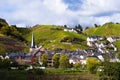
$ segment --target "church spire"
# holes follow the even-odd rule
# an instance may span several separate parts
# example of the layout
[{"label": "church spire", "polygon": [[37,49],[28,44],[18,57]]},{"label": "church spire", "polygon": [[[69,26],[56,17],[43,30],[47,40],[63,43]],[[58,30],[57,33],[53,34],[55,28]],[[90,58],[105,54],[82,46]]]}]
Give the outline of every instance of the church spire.
[{"label": "church spire", "polygon": [[32,37],[31,44],[31,48],[35,48],[35,46],[34,35],[32,31]]}]

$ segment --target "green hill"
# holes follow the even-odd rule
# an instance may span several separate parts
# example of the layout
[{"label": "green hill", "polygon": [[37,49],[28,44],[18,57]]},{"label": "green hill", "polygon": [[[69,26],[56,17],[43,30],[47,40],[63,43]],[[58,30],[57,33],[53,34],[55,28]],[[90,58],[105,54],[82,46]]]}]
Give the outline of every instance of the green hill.
[{"label": "green hill", "polygon": [[[95,35],[100,36],[107,36],[105,37],[114,36],[119,36],[120,38],[120,24],[118,23],[114,24],[116,23],[109,22],[111,23],[107,23],[101,26],[93,28],[89,28],[84,31],[84,34],[88,35],[86,36],[91,36]],[[120,50],[120,41],[118,41],[114,43],[115,45],[118,49],[119,52]]]},{"label": "green hill", "polygon": [[85,34],[89,36],[93,35],[104,36],[108,36],[106,37],[111,36],[120,36],[120,24],[115,24],[111,22],[109,23],[107,23],[101,26],[94,28],[89,28],[84,31]]},{"label": "green hill", "polygon": [[[37,46],[41,45],[46,48],[50,50],[60,49],[64,49],[75,50],[79,48],[82,49],[86,49],[89,47],[86,44],[86,40],[87,36],[97,35],[98,36],[107,36],[105,37],[114,36],[120,36],[120,24],[118,23],[115,24],[111,22],[109,23],[107,23],[101,26],[97,26],[94,28],[87,28],[84,32],[80,34],[72,32],[67,32],[63,30],[64,28],[63,26],[47,25],[37,25],[32,27],[26,28],[18,28],[18,27],[14,25],[10,27],[6,21],[6,20],[0,18],[0,51],[1,53],[9,51],[15,51],[24,50],[23,45],[23,44],[27,43],[28,46],[27,49],[29,48],[31,41],[31,36],[32,32],[34,33],[35,41]],[[119,47],[119,42],[114,43]],[[17,49],[16,45],[18,45],[18,42],[20,46]],[[10,43],[7,43],[8,42]],[[20,48],[21,47],[23,48]]]},{"label": "green hill", "polygon": [[58,48],[63,49],[67,49],[74,50],[78,48],[83,49],[87,48],[86,43],[86,36],[82,35],[84,34],[79,34],[72,32],[66,32],[64,31],[62,26],[58,26],[46,25],[38,25],[34,27],[33,26],[31,33],[30,33],[26,35],[26,39],[29,43],[30,45],[31,40],[31,36],[32,32],[34,33],[35,41],[37,45],[42,45],[46,48],[52,50],[54,50]]},{"label": "green hill", "polygon": [[6,36],[2,34],[0,34],[0,54],[2,54],[8,52],[10,52],[13,51],[11,52],[16,51],[24,51],[25,47],[23,43],[19,41],[18,40],[11,37]]},{"label": "green hill", "polygon": [[5,19],[0,18],[0,54],[13,51],[24,51],[25,46],[24,45],[23,40],[25,43],[25,40],[22,35],[22,33],[20,33],[17,29],[17,27],[11,26],[9,26]]}]

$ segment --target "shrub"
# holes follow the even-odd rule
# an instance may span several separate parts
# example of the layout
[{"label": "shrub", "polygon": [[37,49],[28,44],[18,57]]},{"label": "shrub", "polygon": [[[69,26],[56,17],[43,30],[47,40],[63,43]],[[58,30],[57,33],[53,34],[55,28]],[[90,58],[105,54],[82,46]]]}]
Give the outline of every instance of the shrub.
[{"label": "shrub", "polygon": [[99,63],[98,59],[91,57],[93,58],[87,58],[86,65],[87,69],[89,72],[90,73],[96,73],[97,69],[99,65]]}]

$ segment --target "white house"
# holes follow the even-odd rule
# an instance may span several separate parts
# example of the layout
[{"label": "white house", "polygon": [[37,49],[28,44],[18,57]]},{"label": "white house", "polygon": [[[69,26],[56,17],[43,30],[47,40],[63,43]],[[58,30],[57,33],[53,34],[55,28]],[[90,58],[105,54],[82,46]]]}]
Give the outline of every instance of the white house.
[{"label": "white house", "polygon": [[9,56],[5,56],[5,59],[9,59]]},{"label": "white house", "polygon": [[103,48],[107,46],[105,43],[101,43],[97,46],[100,48]]},{"label": "white house", "polygon": [[81,62],[81,64],[86,64],[86,59],[71,59],[70,57],[69,61],[70,65],[71,63],[75,64]]},{"label": "white house", "polygon": [[87,45],[91,47],[92,47],[93,43],[94,42],[88,41],[87,40]]},{"label": "white house", "polygon": [[114,51],[117,51],[117,47],[112,43],[110,46],[114,48]]},{"label": "white house", "polygon": [[118,48],[114,47],[114,51],[117,51],[117,49]]},{"label": "white house", "polygon": [[104,59],[102,55],[98,55],[97,57],[102,61],[104,61]]},{"label": "white house", "polygon": [[87,41],[94,42],[98,40],[98,38],[94,36],[89,36],[88,38],[87,36]]},{"label": "white house", "polygon": [[72,28],[66,28],[63,30],[69,32],[73,32],[77,33],[77,31]]},{"label": "white house", "polygon": [[0,57],[3,61],[4,57],[0,55]]},{"label": "white house", "polygon": [[72,54],[71,58],[69,58],[69,63],[71,63],[75,64],[81,62],[81,64],[86,64],[86,56],[83,55],[79,53],[75,54]]},{"label": "white house", "polygon": [[116,42],[114,41],[120,40],[120,37],[112,36],[114,37],[108,37],[107,40],[111,43]]},{"label": "white house", "polygon": [[98,36],[91,36],[87,37],[87,45],[91,47],[92,47],[95,42],[98,41]]},{"label": "white house", "polygon": [[116,40],[115,41],[112,37],[108,37],[107,40],[111,43],[115,42]]},{"label": "white house", "polygon": [[105,52],[102,48],[98,48],[98,49],[101,53],[105,53]]},{"label": "white house", "polygon": [[90,36],[88,37],[87,38],[87,45],[91,47],[95,47],[93,46],[97,47],[101,47],[101,48],[106,46],[106,44],[104,43],[100,43],[100,44],[96,42],[100,41],[105,40],[107,39],[105,37],[97,36]]}]

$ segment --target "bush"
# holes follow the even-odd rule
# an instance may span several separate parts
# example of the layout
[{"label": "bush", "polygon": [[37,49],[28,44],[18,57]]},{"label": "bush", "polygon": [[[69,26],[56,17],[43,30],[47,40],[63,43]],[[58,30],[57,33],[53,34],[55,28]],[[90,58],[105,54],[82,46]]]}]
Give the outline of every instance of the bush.
[{"label": "bush", "polygon": [[39,75],[40,75],[44,74],[44,70],[40,69],[35,69],[35,73]]},{"label": "bush", "polygon": [[100,65],[103,66],[103,70],[99,73],[99,76],[100,80],[120,80],[120,62],[105,62],[102,64]]},{"label": "bush", "polygon": [[82,72],[80,70],[64,70],[64,73],[75,73]]},{"label": "bush", "polygon": [[19,70],[24,70],[28,67],[30,66],[26,65],[19,65]]},{"label": "bush", "polygon": [[31,74],[43,75],[45,73],[44,70],[40,69],[32,69],[28,70],[28,73]]},{"label": "bush", "polygon": [[14,67],[18,67],[18,63],[16,61],[10,64],[12,65],[9,66]]},{"label": "bush", "polygon": [[74,68],[77,69],[77,70],[82,68],[82,63],[80,62],[75,64],[74,63]]},{"label": "bush", "polygon": [[10,60],[7,58],[3,60],[0,60],[0,68],[8,69],[10,66]]},{"label": "bush", "polygon": [[98,69],[99,63],[98,59],[91,57],[92,58],[87,58],[86,65],[87,69],[89,72],[90,73],[94,73],[92,74],[96,73],[97,69]]}]

